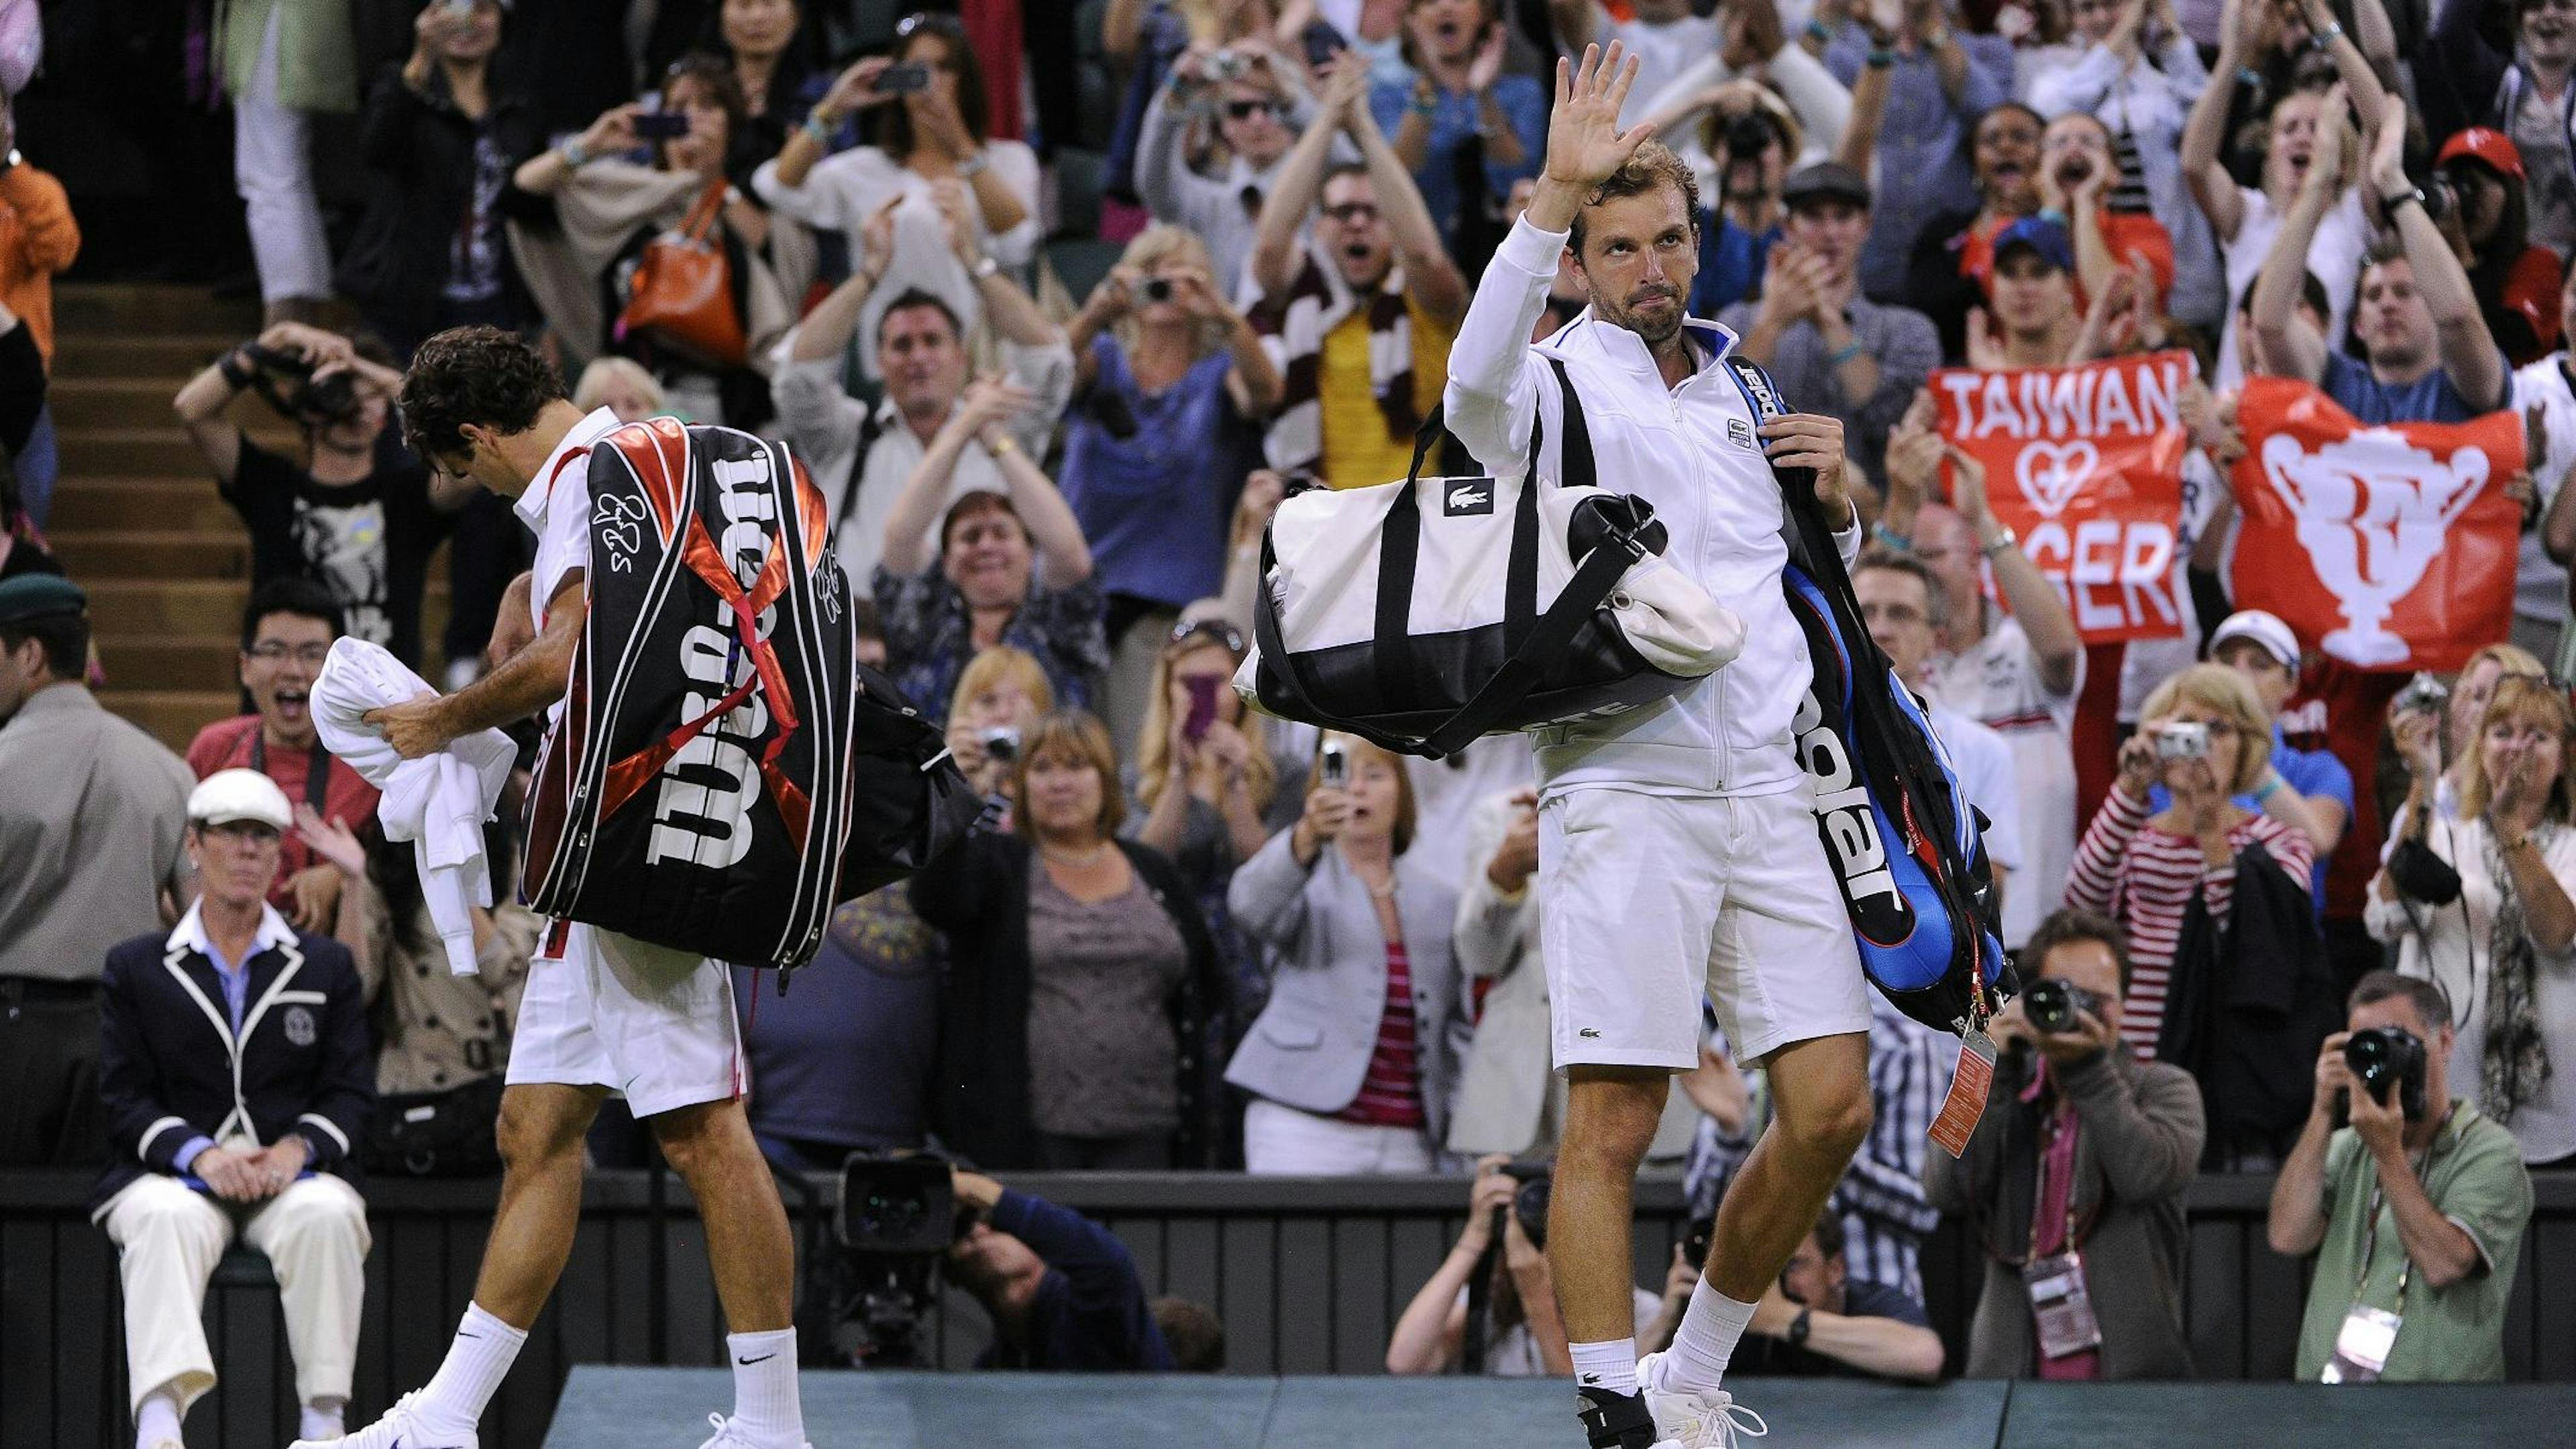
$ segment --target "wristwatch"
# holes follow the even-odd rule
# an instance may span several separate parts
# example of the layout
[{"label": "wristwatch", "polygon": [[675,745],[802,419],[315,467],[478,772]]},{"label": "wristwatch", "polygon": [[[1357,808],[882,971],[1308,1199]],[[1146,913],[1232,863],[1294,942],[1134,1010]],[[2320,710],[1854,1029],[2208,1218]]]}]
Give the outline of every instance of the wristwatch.
[{"label": "wristwatch", "polygon": [[1999,524],[1997,536],[1981,544],[1981,554],[1990,559],[2005,551],[2017,547],[2018,541],[2016,532],[2007,525]]},{"label": "wristwatch", "polygon": [[1792,1320],[1786,1331],[1785,1337],[1788,1344],[1794,1347],[1803,1347],[1807,1341],[1811,1328],[1811,1312],[1809,1308],[1802,1307]]},{"label": "wristwatch", "polygon": [[955,169],[957,177],[962,180],[971,181],[986,170],[990,164],[988,156],[982,150],[958,163]]},{"label": "wristwatch", "polygon": [[2425,207],[2429,217],[2430,211],[2426,194],[2421,188],[2410,187],[2405,190],[2380,198],[2383,215],[2393,216],[2397,209],[2409,203]]}]

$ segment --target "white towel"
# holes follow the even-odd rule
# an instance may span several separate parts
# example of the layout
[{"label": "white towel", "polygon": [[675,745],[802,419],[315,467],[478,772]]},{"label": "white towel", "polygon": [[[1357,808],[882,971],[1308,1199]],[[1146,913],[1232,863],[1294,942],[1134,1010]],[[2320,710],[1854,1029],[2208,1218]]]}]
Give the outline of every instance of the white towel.
[{"label": "white towel", "polygon": [[369,710],[404,702],[434,690],[381,646],[344,636],[335,642],[310,694],[311,710],[322,745],[382,791],[377,817],[387,840],[415,842],[423,895],[456,976],[476,974],[471,908],[492,904],[483,835],[518,753],[508,735],[491,728],[454,740],[443,750],[416,760],[404,760],[362,716]]}]

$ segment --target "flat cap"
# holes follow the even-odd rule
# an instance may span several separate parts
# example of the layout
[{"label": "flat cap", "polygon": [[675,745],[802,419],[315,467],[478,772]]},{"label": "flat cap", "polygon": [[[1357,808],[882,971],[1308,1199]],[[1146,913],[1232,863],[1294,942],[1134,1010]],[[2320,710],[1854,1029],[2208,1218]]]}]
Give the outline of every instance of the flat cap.
[{"label": "flat cap", "polygon": [[27,573],[0,581],[0,622],[10,622],[50,615],[83,612],[87,606],[87,597],[79,587],[62,575],[46,573]]}]

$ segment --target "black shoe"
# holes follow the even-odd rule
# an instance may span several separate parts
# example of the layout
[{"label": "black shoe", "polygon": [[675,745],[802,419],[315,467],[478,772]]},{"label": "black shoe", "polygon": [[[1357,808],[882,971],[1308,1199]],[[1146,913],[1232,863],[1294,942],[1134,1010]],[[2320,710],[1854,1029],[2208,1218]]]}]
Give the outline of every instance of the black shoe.
[{"label": "black shoe", "polygon": [[1621,1394],[1600,1387],[1582,1386],[1578,1388],[1579,1418],[1587,1430],[1591,1449],[1651,1449],[1658,1439],[1658,1429],[1641,1393]]}]

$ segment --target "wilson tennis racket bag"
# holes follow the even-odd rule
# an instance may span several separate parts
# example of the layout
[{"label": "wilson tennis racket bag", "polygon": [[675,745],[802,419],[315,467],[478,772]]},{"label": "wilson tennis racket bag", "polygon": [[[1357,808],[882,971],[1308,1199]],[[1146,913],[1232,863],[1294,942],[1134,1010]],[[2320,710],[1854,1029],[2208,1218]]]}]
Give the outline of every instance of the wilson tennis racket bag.
[{"label": "wilson tennis racket bag", "polygon": [[1551,359],[1563,399],[1562,479],[1540,477],[1541,428],[1534,424],[1524,477],[1421,477],[1424,458],[1443,430],[1437,408],[1420,429],[1406,479],[1370,488],[1305,491],[1283,502],[1265,535],[1253,621],[1256,646],[1237,673],[1236,686],[1252,706],[1273,715],[1352,733],[1397,751],[1441,759],[1482,736],[1622,712],[1667,697],[1733,659],[1742,647],[1743,623],[1662,556],[1667,534],[1643,500],[1594,486],[1592,450],[1580,403],[1561,363]]},{"label": "wilson tennis racket bag", "polygon": [[786,448],[734,430],[655,419],[621,428],[595,444],[586,463],[592,513],[588,605],[560,721],[541,748],[531,792],[522,892],[535,910],[725,961],[792,967],[812,958],[834,904],[909,873],[968,826],[977,807],[939,735],[882,677],[858,667],[846,583],[831,552],[822,501]]},{"label": "wilson tennis racket bag", "polygon": [[[1814,668],[1814,686],[1792,723],[1796,752],[1813,783],[1819,831],[1843,894],[1865,972],[1876,987],[1911,1018],[1947,1033],[1979,1028],[2016,986],[2000,939],[1999,906],[1981,836],[1982,819],[1967,800],[1935,730],[1868,634],[1839,551],[1813,499],[1812,474],[1781,473],[1792,553],[1782,578],[1790,610],[1801,626]],[[1747,360],[1729,359],[1766,421],[1786,413],[1767,374]]]}]

